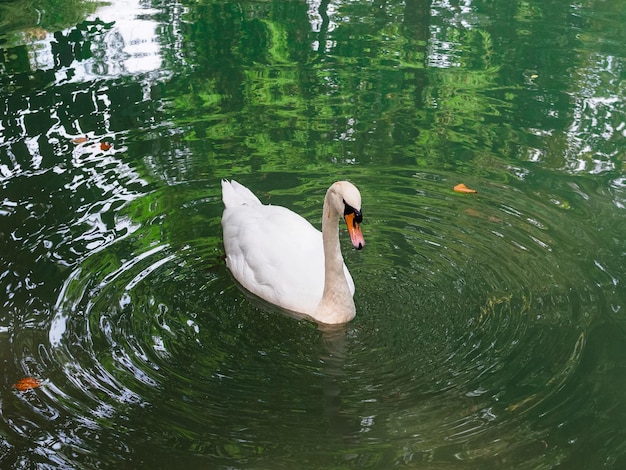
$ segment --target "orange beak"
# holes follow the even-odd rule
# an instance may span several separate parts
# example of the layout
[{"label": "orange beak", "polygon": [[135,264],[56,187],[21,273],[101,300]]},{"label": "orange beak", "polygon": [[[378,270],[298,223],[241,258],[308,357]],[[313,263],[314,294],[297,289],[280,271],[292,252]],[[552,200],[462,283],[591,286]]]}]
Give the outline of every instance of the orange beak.
[{"label": "orange beak", "polygon": [[348,231],[354,248],[358,250],[362,249],[365,243],[364,239],[359,223],[355,219],[355,213],[349,213],[344,216]]}]

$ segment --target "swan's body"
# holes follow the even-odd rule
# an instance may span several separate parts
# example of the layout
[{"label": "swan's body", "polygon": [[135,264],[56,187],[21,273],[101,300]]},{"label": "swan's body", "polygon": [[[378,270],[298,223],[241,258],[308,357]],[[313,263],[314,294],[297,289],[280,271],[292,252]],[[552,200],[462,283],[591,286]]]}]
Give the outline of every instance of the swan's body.
[{"label": "swan's body", "polygon": [[222,223],[227,266],[239,283],[249,291],[267,301],[288,310],[306,315],[321,323],[335,324],[349,322],[356,314],[353,298],[355,288],[352,278],[344,264],[340,249],[338,227],[339,216],[345,218],[353,245],[359,250],[365,243],[359,226],[361,220],[361,197],[356,187],[347,181],[335,182],[328,190],[325,198],[321,233],[301,216],[283,207],[262,204],[250,190],[235,181],[222,180],[222,196],[225,207],[222,218]]}]

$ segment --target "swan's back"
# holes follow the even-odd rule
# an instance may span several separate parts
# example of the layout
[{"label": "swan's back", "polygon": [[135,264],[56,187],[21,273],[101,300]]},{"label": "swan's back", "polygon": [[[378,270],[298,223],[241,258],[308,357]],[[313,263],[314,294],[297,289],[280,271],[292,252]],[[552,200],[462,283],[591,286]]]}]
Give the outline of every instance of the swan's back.
[{"label": "swan's back", "polygon": [[[249,291],[271,303],[292,311],[312,315],[320,302],[324,287],[324,260],[322,234],[301,216],[283,207],[262,204],[254,194],[244,186],[234,181],[224,181],[222,183],[222,195],[225,207],[222,218],[222,223],[227,266],[240,284]],[[344,269],[352,294],[354,290],[353,281],[344,264]]]}]

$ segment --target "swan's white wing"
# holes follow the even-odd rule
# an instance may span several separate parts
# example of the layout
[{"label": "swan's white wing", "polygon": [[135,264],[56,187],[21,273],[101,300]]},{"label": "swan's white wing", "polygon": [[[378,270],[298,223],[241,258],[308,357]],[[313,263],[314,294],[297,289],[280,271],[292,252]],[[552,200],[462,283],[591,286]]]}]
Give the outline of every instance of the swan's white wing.
[{"label": "swan's white wing", "polygon": [[272,303],[291,310],[304,313],[313,313],[322,296],[324,276],[324,262],[321,232],[317,231],[309,222],[293,212],[278,206],[241,205],[237,207],[225,209],[222,221],[227,259],[227,264],[234,276],[247,290]]},{"label": "swan's white wing", "polygon": [[347,267],[344,262],[343,268],[351,294],[354,296],[355,290],[355,285],[350,273]]}]

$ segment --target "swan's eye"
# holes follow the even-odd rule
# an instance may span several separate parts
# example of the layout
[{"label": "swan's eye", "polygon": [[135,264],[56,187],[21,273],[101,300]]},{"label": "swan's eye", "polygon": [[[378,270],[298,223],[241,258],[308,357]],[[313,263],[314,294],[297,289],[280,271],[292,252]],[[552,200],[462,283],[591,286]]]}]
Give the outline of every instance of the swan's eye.
[{"label": "swan's eye", "polygon": [[362,212],[357,210],[354,211],[355,215],[355,221],[360,224],[361,222],[362,224]]}]

